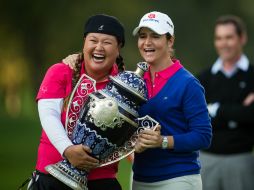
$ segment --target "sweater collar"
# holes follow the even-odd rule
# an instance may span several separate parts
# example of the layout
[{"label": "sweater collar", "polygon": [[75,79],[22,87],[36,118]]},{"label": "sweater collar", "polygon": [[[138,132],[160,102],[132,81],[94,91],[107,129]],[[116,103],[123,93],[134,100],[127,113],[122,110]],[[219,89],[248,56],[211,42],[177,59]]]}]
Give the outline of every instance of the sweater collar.
[{"label": "sweater collar", "polygon": [[211,69],[211,73],[215,75],[216,74],[220,71],[226,75],[228,77],[230,77],[234,75],[238,69],[239,69],[246,72],[248,69],[249,65],[249,61],[246,55],[242,54],[240,58],[235,64],[234,68],[229,72],[226,72],[223,68],[223,63],[221,58],[218,58],[214,64],[213,65]]}]

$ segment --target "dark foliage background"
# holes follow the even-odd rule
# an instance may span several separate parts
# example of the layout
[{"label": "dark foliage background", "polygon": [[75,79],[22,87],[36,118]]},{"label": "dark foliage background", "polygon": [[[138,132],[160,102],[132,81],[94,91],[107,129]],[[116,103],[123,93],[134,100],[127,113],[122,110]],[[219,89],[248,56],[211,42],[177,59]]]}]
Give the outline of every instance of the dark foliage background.
[{"label": "dark foliage background", "polygon": [[[82,50],[83,41],[82,37],[84,23],[89,16],[100,13],[104,13],[115,16],[121,20],[126,29],[126,45],[122,51],[127,70],[133,70],[137,62],[141,60],[136,45],[136,39],[131,34],[133,29],[138,23],[142,15],[150,11],[156,10],[168,14],[174,22],[176,39],[175,43],[176,57],[180,59],[185,67],[195,74],[213,63],[217,57],[213,47],[213,26],[217,17],[223,14],[234,14],[240,16],[246,22],[249,38],[245,50],[252,63],[254,58],[252,53],[254,48],[253,38],[254,26],[253,22],[254,16],[254,0],[215,0],[211,1],[195,0],[130,0],[126,1],[120,0],[99,0],[95,1],[79,0],[36,0],[0,0],[0,6],[0,121],[1,134],[0,145],[1,181],[0,185],[1,189],[15,189],[29,174],[33,169],[35,162],[40,133],[40,128],[35,100],[36,93],[47,68],[51,65],[61,60],[69,54]],[[128,172],[120,171],[121,179],[125,190],[128,188],[128,178],[130,165],[124,161],[123,166]]]}]

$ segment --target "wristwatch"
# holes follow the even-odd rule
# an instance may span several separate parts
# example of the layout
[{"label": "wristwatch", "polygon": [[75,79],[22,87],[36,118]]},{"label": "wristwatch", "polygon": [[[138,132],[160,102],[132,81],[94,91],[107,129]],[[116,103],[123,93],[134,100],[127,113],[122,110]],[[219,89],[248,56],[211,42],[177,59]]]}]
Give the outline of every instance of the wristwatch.
[{"label": "wristwatch", "polygon": [[168,138],[165,136],[163,136],[162,143],[161,145],[162,149],[167,149],[168,147]]}]

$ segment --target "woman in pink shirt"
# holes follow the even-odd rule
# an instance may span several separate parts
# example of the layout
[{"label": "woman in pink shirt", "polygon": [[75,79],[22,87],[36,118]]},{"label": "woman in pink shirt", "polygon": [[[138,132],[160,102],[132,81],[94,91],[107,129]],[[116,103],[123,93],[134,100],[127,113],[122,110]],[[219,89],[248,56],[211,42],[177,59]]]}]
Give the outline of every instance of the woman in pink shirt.
[{"label": "woman in pink shirt", "polygon": [[118,169],[118,163],[107,166],[94,169],[98,164],[98,160],[88,155],[91,150],[87,146],[81,145],[73,145],[66,133],[64,127],[67,106],[70,94],[73,88],[76,84],[78,80],[83,73],[96,80],[96,89],[104,88],[109,80],[109,75],[116,75],[118,71],[123,69],[123,63],[120,54],[120,50],[124,45],[125,41],[124,34],[124,29],[121,23],[114,17],[106,15],[96,15],[89,18],[84,29],[84,39],[83,52],[79,54],[79,57],[76,61],[76,69],[73,70],[63,63],[57,63],[50,67],[47,72],[40,87],[37,97],[39,114],[41,123],[43,129],[38,150],[38,157],[36,167],[36,171],[34,174],[30,189],[35,190],[58,190],[71,189],[46,172],[44,167],[58,162],[65,158],[74,166],[79,169],[91,170],[88,177],[88,188],[92,190],[101,190],[108,186],[112,190],[120,190],[121,187],[116,178],[116,174]]},{"label": "woman in pink shirt", "polygon": [[211,141],[212,133],[210,119],[208,113],[203,88],[195,77],[183,67],[179,60],[174,58],[173,54],[174,36],[174,25],[169,16],[160,12],[154,11],[146,14],[141,18],[139,24],[133,31],[133,35],[138,37],[137,43],[139,51],[143,59],[150,65],[148,71],[144,75],[144,79],[147,85],[149,100],[139,108],[139,113],[140,117],[146,115],[150,116],[160,123],[161,127],[156,130],[143,130],[138,139],[136,145],[133,166],[133,177],[132,190],[176,190],[180,189],[189,190],[202,190],[202,182],[200,172],[200,164],[198,158],[200,149],[209,147]]}]

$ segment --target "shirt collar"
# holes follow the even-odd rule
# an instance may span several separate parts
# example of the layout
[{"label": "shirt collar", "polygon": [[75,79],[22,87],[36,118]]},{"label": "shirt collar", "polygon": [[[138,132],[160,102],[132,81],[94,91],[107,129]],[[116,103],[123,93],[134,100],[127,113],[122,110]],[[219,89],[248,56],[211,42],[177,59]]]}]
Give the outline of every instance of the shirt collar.
[{"label": "shirt collar", "polygon": [[[161,77],[166,80],[167,79],[168,79],[177,71],[181,68],[183,67],[180,62],[179,60],[175,59],[172,60],[173,64],[172,65],[161,71],[154,73],[157,74]],[[150,67],[149,65],[149,69],[146,73],[145,71],[144,78],[145,80],[149,80],[151,79],[150,72]]]},{"label": "shirt collar", "polygon": [[[242,54],[239,60],[236,62],[235,66],[236,67],[232,69],[234,70],[241,69],[241,70],[246,72],[248,69],[249,65],[249,61],[246,55]],[[223,65],[221,57],[220,59],[219,57],[213,65],[211,71],[212,74],[216,74],[220,71],[224,73],[225,73],[224,68],[223,70]]]}]

